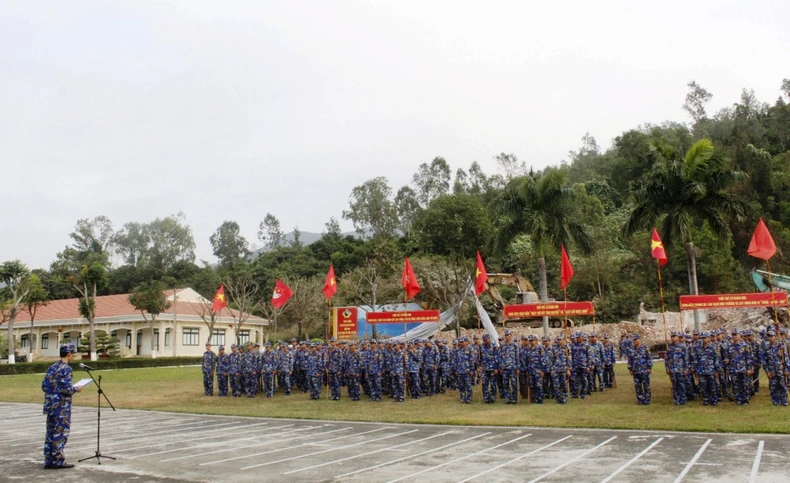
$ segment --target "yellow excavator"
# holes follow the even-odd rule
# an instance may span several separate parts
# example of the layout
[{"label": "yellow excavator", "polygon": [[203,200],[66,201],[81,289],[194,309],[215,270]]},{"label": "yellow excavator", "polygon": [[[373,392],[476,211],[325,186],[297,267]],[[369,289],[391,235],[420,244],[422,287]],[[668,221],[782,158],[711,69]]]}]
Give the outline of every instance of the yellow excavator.
[{"label": "yellow excavator", "polygon": [[[542,327],[542,319],[508,319],[505,321],[503,314],[503,309],[506,304],[496,286],[501,285],[513,287],[517,289],[515,304],[539,303],[539,299],[538,295],[530,281],[523,277],[517,274],[505,273],[489,273],[484,293],[488,293],[495,303],[497,307],[497,324],[501,325],[505,324],[531,327],[538,328]],[[558,319],[549,321],[550,327],[563,327],[563,320]]]}]

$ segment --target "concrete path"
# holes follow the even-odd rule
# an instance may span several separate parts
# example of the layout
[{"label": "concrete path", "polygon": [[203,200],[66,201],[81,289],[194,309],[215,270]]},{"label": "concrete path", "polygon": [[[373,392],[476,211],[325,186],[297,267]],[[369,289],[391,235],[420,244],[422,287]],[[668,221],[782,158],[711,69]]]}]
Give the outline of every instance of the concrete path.
[{"label": "concrete path", "polygon": [[790,482],[790,436],[506,427],[473,427],[363,423],[235,417],[103,409],[101,452],[118,460],[76,462],[96,453],[96,409],[74,407],[71,436],[66,449],[67,459],[78,467],[55,472],[42,469],[42,450],[45,431],[41,405],[0,403],[0,481],[21,481],[57,475],[59,481],[166,482],[170,481],[387,482],[411,481],[450,482],[633,482]]}]

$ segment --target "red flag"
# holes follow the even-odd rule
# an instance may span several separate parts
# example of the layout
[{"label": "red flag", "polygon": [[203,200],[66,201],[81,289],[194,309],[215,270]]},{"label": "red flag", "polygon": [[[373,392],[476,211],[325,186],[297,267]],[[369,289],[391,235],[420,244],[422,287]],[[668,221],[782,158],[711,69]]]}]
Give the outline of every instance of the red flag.
[{"label": "red flag", "polygon": [[485,290],[485,285],[487,281],[488,277],[486,270],[479,251],[477,251],[476,260],[475,283],[475,292],[477,296]]},{"label": "red flag", "polygon": [[402,285],[406,291],[407,299],[411,299],[419,293],[420,287],[415,274],[409,260],[407,256],[405,259],[405,265],[404,272],[402,278]]},{"label": "red flag", "polygon": [[274,307],[278,309],[284,306],[291,297],[293,295],[293,291],[284,283],[277,278],[271,302]]},{"label": "red flag", "polygon": [[325,283],[323,288],[323,292],[326,298],[330,299],[334,296],[337,291],[337,287],[335,275],[333,265],[330,265],[326,278]]},{"label": "red flag", "polygon": [[565,288],[569,283],[571,279],[574,275],[574,271],[564,246],[563,244],[561,247],[561,288]]},{"label": "red flag", "polygon": [[747,254],[754,257],[762,259],[767,261],[774,256],[777,250],[773,239],[762,218],[761,217],[748,247]]},{"label": "red flag", "polygon": [[227,302],[226,297],[224,291],[224,284],[222,284],[217,291],[213,300],[212,307],[212,312],[218,312],[223,308],[227,307]]},{"label": "red flag", "polygon": [[652,232],[651,245],[651,256],[658,261],[660,267],[666,264],[668,260],[666,254],[663,244],[655,227]]}]

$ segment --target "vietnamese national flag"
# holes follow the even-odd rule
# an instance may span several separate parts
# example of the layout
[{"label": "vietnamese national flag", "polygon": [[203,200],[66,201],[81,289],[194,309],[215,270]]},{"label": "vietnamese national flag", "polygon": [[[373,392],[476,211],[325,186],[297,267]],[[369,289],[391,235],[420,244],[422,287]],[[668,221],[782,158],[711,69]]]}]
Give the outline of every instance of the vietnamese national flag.
[{"label": "vietnamese national flag", "polygon": [[284,306],[291,297],[293,295],[293,291],[284,283],[277,278],[271,302],[274,307],[278,309]]},{"label": "vietnamese national flag", "polygon": [[477,251],[476,260],[475,283],[475,291],[476,295],[481,294],[485,289],[485,287],[488,277],[486,270],[479,251]]},{"label": "vietnamese national flag", "polygon": [[574,275],[574,271],[564,246],[563,244],[561,247],[561,288],[565,288],[567,286]]},{"label": "vietnamese national flag", "polygon": [[762,218],[761,217],[748,247],[747,254],[754,257],[762,259],[767,261],[776,254],[777,249],[773,239]]},{"label": "vietnamese national flag", "polygon": [[657,231],[655,227],[652,232],[651,245],[651,256],[658,261],[660,267],[665,265],[668,261],[665,249]]},{"label": "vietnamese national flag", "polygon": [[221,284],[214,297],[212,305],[212,312],[219,312],[223,308],[227,307],[227,302],[224,290],[224,284]]},{"label": "vietnamese national flag", "polygon": [[323,289],[323,293],[327,299],[331,299],[337,291],[337,284],[335,275],[333,265],[330,265],[326,278],[325,283]]},{"label": "vietnamese national flag", "polygon": [[406,291],[407,299],[410,299],[417,295],[420,291],[420,286],[418,282],[409,260],[407,256],[405,259],[405,265],[404,272],[402,278],[402,285]]}]

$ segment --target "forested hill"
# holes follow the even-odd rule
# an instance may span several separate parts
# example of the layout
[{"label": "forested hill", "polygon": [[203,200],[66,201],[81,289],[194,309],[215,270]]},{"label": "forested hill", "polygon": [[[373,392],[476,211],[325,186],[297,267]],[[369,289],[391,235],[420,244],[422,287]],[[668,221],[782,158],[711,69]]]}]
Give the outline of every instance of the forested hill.
[{"label": "forested hill", "polygon": [[[749,89],[730,107],[714,113],[705,111],[711,94],[692,82],[684,107],[689,116],[659,125],[640,125],[618,135],[604,151],[589,133],[563,163],[537,172],[515,154],[496,154],[498,174],[485,173],[477,162],[436,158],[421,165],[408,186],[390,187],[386,172],[352,189],[347,208],[337,215],[351,221],[361,237],[341,233],[336,219],[329,220],[322,236],[308,245],[298,237],[286,242],[276,214],[262,214],[258,244],[268,249],[249,263],[250,246],[235,221],[224,221],[210,240],[219,265],[196,263],[192,233],[181,215],[116,227],[106,217],[78,221],[72,244],[59,254],[50,268],[34,271],[49,298],[73,297],[83,267],[99,265],[105,269],[99,280],[100,293],[127,293],[146,280],[161,279],[165,285],[191,286],[210,297],[221,281],[229,285],[243,280],[259,289],[255,297],[268,300],[276,277],[286,280],[298,293],[280,318],[284,326],[302,320],[305,330],[320,326],[327,313],[321,290],[329,263],[333,263],[341,287],[334,305],[394,302],[402,297],[400,278],[404,256],[409,256],[424,288],[417,300],[442,309],[458,299],[471,268],[476,250],[480,249],[490,272],[519,272],[539,287],[539,258],[545,259],[548,296],[560,298],[559,245],[565,243],[576,273],[568,288],[569,300],[595,300],[601,321],[632,319],[643,300],[649,310],[658,310],[656,263],[650,256],[650,231],[655,224],[666,244],[669,263],[662,268],[668,305],[675,306],[678,295],[689,291],[688,254],[695,257],[700,293],[751,291],[748,271],[764,262],[746,256],[746,249],[759,216],[765,219],[781,251],[772,261],[773,271],[790,273],[786,255],[790,250],[790,79],[781,82],[781,97],[770,103],[760,102]],[[266,305],[254,309],[266,315]]]}]

